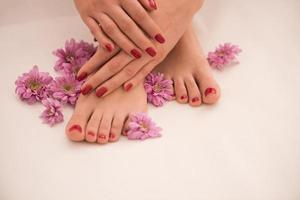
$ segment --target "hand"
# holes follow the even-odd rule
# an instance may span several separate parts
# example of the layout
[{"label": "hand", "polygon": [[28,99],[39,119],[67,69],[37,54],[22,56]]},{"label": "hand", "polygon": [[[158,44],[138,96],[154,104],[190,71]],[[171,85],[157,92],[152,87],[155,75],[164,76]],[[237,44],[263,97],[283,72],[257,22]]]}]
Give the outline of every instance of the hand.
[{"label": "hand", "polygon": [[115,48],[114,43],[127,53],[135,58],[140,58],[142,54],[141,50],[153,57],[156,56],[157,52],[149,37],[154,39],[163,44],[165,40],[160,29],[148,14],[146,10],[151,11],[158,9],[154,0],[74,0],[76,6],[83,20],[90,30],[93,35],[99,43],[102,48],[109,52],[113,52]]},{"label": "hand", "polygon": [[153,19],[158,22],[165,32],[168,39],[165,45],[159,45],[156,41],[154,43],[160,55],[153,58],[145,54],[141,59],[135,60],[122,51],[115,50],[112,55],[100,48],[99,47],[95,55],[78,71],[78,77],[83,77],[92,74],[82,86],[82,92],[84,95],[95,89],[98,97],[105,96],[121,86],[123,84],[124,89],[128,91],[135,86],[147,76],[154,68],[158,64],[162,61],[175,45],[186,29],[191,22],[192,18],[195,13],[202,5],[202,0],[178,0],[176,4],[169,5],[168,3],[172,3],[174,1],[165,1],[160,12],[152,15]]}]

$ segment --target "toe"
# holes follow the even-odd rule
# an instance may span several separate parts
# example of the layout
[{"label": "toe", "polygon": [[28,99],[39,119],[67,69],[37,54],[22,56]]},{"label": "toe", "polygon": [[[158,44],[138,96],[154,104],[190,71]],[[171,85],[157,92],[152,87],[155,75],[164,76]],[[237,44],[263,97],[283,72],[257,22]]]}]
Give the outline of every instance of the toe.
[{"label": "toe", "polygon": [[75,141],[83,141],[85,137],[85,128],[90,115],[91,115],[92,111],[79,104],[80,105],[77,105],[75,110],[71,118],[66,127],[66,131],[65,129],[66,134],[70,140]]},{"label": "toe", "polygon": [[112,114],[109,112],[104,112],[102,116],[102,118],[99,127],[97,141],[98,143],[103,144],[107,143],[109,138],[110,131],[112,120]]},{"label": "toe", "polygon": [[93,143],[97,141],[97,135],[101,119],[102,115],[102,113],[98,108],[92,115],[89,120],[86,128],[85,135],[85,139],[88,143],[89,142]]},{"label": "toe", "polygon": [[190,77],[185,79],[185,83],[187,88],[189,100],[189,104],[192,106],[199,106],[201,103],[201,96],[198,86],[195,81],[195,80],[192,76]]},{"label": "toe", "polygon": [[201,72],[203,73],[198,73],[195,77],[200,87],[201,92],[202,96],[202,101],[206,104],[213,104],[217,102],[220,96],[220,89],[217,83],[214,79],[212,75],[205,73]]},{"label": "toe", "polygon": [[116,113],[115,113],[112,123],[109,136],[109,142],[114,142],[118,140],[120,136],[124,125],[125,119],[125,115],[120,114]]},{"label": "toe", "polygon": [[175,91],[176,99],[179,103],[187,103],[188,101],[187,90],[184,83],[183,79],[179,78],[174,78],[174,87]]}]

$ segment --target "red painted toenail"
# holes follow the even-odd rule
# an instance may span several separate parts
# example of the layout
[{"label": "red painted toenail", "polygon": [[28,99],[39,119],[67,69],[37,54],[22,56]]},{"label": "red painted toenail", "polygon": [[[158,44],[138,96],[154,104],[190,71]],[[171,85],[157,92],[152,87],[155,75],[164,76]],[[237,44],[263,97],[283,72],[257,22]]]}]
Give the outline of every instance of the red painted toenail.
[{"label": "red painted toenail", "polygon": [[106,139],[106,135],[100,134],[98,137],[101,139],[105,140]]},{"label": "red painted toenail", "polygon": [[125,86],[125,90],[128,91],[132,88],[133,85],[134,84],[130,83]]},{"label": "red painted toenail", "polygon": [[107,50],[107,51],[112,52],[113,50],[113,46],[110,44],[106,44],[105,46]]},{"label": "red painted toenail", "polygon": [[83,95],[87,95],[93,88],[91,85],[86,85],[82,90],[81,88],[81,92]]},{"label": "red painted toenail", "polygon": [[182,100],[186,98],[187,97],[184,95],[179,98]]},{"label": "red painted toenail", "polygon": [[155,39],[160,43],[164,43],[165,42],[165,38],[160,34],[156,34],[158,35],[155,35]]},{"label": "red painted toenail", "polygon": [[205,96],[207,96],[211,94],[212,92],[212,94],[216,94],[216,89],[214,88],[207,88],[205,91]]},{"label": "red painted toenail", "polygon": [[88,135],[94,137],[95,135],[95,133],[94,133],[90,131],[89,130]]},{"label": "red painted toenail", "polygon": [[149,0],[150,7],[154,8],[152,9],[157,9],[157,6],[154,0]]},{"label": "red painted toenail", "polygon": [[77,125],[74,125],[69,128],[69,132],[71,132],[75,130],[76,131],[80,132],[81,134],[82,130],[81,126]]},{"label": "red painted toenail", "polygon": [[87,73],[85,72],[83,72],[78,76],[75,78],[79,81],[80,81],[84,80],[87,76]]},{"label": "red painted toenail", "polygon": [[141,58],[141,54],[137,49],[133,49],[133,51],[132,49],[130,53],[136,58]]},{"label": "red painted toenail", "polygon": [[156,51],[151,47],[150,47],[146,49],[146,52],[152,57],[154,57],[156,55]]},{"label": "red painted toenail", "polygon": [[109,135],[110,139],[114,139],[115,137],[116,136],[112,133]]},{"label": "red painted toenail", "polygon": [[195,97],[191,99],[193,100],[192,101],[193,103],[199,101],[200,100],[199,97]]},{"label": "red painted toenail", "polygon": [[101,97],[108,91],[106,87],[102,87],[100,88],[96,91],[96,95],[99,97]]}]

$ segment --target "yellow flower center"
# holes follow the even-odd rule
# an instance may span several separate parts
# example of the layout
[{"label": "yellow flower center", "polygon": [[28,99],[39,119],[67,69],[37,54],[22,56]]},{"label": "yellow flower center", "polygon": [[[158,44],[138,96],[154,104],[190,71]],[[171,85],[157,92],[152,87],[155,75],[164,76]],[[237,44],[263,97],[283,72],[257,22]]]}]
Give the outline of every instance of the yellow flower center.
[{"label": "yellow flower center", "polygon": [[162,88],[161,87],[157,82],[153,87],[154,92],[157,93],[161,92]]},{"label": "yellow flower center", "polygon": [[30,81],[29,83],[29,87],[30,89],[35,91],[36,90],[40,89],[42,86],[39,82],[35,81]]}]

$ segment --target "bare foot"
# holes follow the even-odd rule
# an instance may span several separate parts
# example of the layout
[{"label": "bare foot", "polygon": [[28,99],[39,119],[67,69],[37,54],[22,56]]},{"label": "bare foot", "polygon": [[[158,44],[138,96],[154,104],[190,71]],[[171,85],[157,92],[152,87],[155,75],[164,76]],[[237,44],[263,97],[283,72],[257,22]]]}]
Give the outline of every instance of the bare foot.
[{"label": "bare foot", "polygon": [[216,102],[219,98],[220,94],[220,90],[218,85],[214,79],[209,65],[193,29],[192,26],[190,26],[171,52],[167,57],[156,69],[156,71],[159,71],[165,74],[167,78],[173,79],[174,83],[176,98],[179,103],[185,103],[189,102],[190,106],[199,106],[203,102],[207,104],[212,104]]},{"label": "bare foot", "polygon": [[128,115],[133,112],[145,112],[147,109],[147,97],[142,83],[127,94],[121,87],[111,94],[103,98],[99,99],[94,92],[86,96],[81,95],[76,105],[75,110],[71,118],[66,127],[66,134],[71,141],[81,141],[85,140],[92,143],[96,142],[102,144],[109,142],[113,142],[118,140],[121,134]]}]

